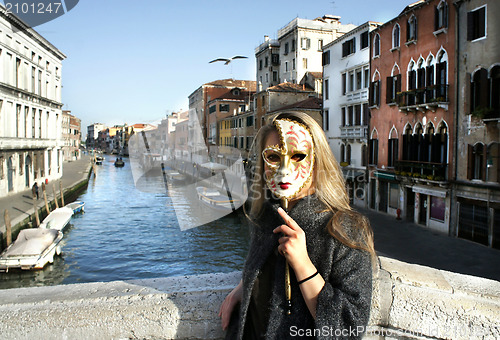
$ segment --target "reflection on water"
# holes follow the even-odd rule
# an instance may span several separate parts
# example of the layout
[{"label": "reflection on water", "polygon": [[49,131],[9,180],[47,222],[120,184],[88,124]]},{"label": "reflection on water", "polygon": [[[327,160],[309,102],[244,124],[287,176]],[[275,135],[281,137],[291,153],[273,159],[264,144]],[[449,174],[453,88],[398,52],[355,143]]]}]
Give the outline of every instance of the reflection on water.
[{"label": "reflection on water", "polygon": [[[61,257],[56,257],[53,265],[49,265],[43,270],[31,272],[19,271],[0,274],[0,288],[6,288],[90,282],[149,278],[241,270],[248,245],[248,231],[243,214],[233,214],[199,227],[183,231],[179,229],[178,218],[189,218],[195,208],[198,215],[201,209],[211,209],[204,206],[193,205],[193,198],[185,197],[183,207],[176,206],[177,212],[173,209],[171,196],[182,195],[176,188],[169,185],[169,193],[152,193],[139,190],[135,187],[127,158],[125,168],[114,168],[114,157],[108,156],[101,166],[97,166],[97,176],[91,178],[88,188],[78,199],[85,202],[85,214],[74,216],[63,240],[63,253]],[[148,185],[165,188],[161,177],[155,176],[144,180]]]}]

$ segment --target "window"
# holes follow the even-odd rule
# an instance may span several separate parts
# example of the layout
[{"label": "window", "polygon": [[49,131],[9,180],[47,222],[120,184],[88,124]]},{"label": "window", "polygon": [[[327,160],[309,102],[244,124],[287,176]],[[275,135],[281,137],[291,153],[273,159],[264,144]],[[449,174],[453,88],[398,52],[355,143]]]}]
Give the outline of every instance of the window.
[{"label": "window", "polygon": [[291,44],[292,42],[291,47],[291,51],[295,51],[296,49],[296,40],[294,39],[292,39]]},{"label": "window", "polygon": [[400,28],[399,24],[396,24],[393,29],[392,36],[392,48],[395,49],[399,48],[400,46]]},{"label": "window", "polygon": [[341,112],[341,126],[344,127],[346,126],[346,109],[347,108],[343,107],[341,109],[342,114]]},{"label": "window", "polygon": [[[491,93],[494,94],[500,94],[500,66],[497,65],[492,68],[490,72],[491,89]],[[492,109],[492,118],[499,118],[500,116],[500,95],[492,95],[491,98],[490,108]]]},{"label": "window", "polygon": [[351,145],[349,144],[348,143],[346,147],[346,151],[345,162],[347,162],[349,164],[351,164]]},{"label": "window", "polygon": [[229,112],[229,104],[220,104],[219,107],[219,112]]},{"label": "window", "polygon": [[264,67],[268,67],[268,61],[269,59],[267,55],[265,58]]},{"label": "window", "polygon": [[325,100],[328,100],[329,98],[329,81],[330,80],[326,79],[324,81],[324,92]]},{"label": "window", "polygon": [[397,134],[395,134],[393,129],[393,133],[391,133],[391,137],[388,141],[388,161],[387,166],[390,167],[394,167],[395,163],[398,159],[398,141]]},{"label": "window", "polygon": [[254,121],[254,117],[252,116],[248,116],[246,119],[246,126],[253,126]]},{"label": "window", "polygon": [[479,110],[484,110],[489,107],[489,94],[490,90],[489,88],[488,73],[486,69],[482,68],[474,72],[474,73],[471,77],[471,89],[470,94],[471,96],[470,101],[471,105],[470,107],[471,113],[481,111]]},{"label": "window", "polygon": [[346,75],[347,77],[346,73],[343,73],[342,76],[342,94],[345,95],[347,91],[346,92],[347,86],[346,82],[347,80]]},{"label": "window", "polygon": [[318,51],[322,51],[323,45],[323,41],[322,39],[318,39]]},{"label": "window", "polygon": [[376,34],[374,38],[373,51],[373,56],[376,57],[380,55],[380,38],[379,34]]},{"label": "window", "polygon": [[216,112],[216,105],[213,105],[209,107],[209,114]]},{"label": "window", "polygon": [[493,142],[488,145],[487,150],[487,155],[486,153],[487,159],[487,180],[491,182],[495,182],[500,183],[500,142]]},{"label": "window", "polygon": [[341,144],[340,149],[340,162],[343,163],[345,162],[345,145],[343,144]]},{"label": "window", "polygon": [[308,50],[310,47],[310,39],[308,38],[301,38],[301,48],[304,50]]},{"label": "window", "polygon": [[284,55],[287,55],[289,52],[289,43],[287,43],[289,42],[285,43],[284,50]]},{"label": "window", "polygon": [[362,108],[361,104],[359,104],[354,106],[354,125],[356,126],[360,126],[361,124],[361,116],[362,116],[361,112]]},{"label": "window", "polygon": [[367,145],[365,144],[363,144],[361,148],[361,166],[367,166]]},{"label": "window", "polygon": [[432,196],[430,196],[430,218],[437,221],[444,222],[445,220],[445,210],[446,206],[444,198]]},{"label": "window", "polygon": [[278,73],[277,71],[273,71],[273,82],[277,82],[278,80]]},{"label": "window", "polygon": [[347,41],[342,44],[342,57],[345,57],[355,52],[355,38],[353,38]]},{"label": "window", "polygon": [[365,68],[364,71],[364,88],[368,88],[369,86],[369,68]]},{"label": "window", "polygon": [[380,82],[379,80],[371,83],[370,90],[370,98],[369,103],[370,101],[370,106],[379,106],[380,104]]},{"label": "window", "polygon": [[368,31],[364,32],[360,35],[360,49],[364,49],[364,48],[368,47],[368,40],[369,36],[368,35]]},{"label": "window", "polygon": [[322,53],[322,66],[324,66],[330,64],[330,52],[329,50]]},{"label": "window", "polygon": [[246,106],[245,104],[241,104],[240,106],[239,104],[239,113],[242,113],[246,111]]},{"label": "window", "polygon": [[389,183],[389,207],[393,209],[397,209],[398,208],[399,194],[399,188],[398,184],[394,183]]},{"label": "window", "polygon": [[303,58],[303,68],[306,69],[307,69],[308,65],[307,60],[307,58]]},{"label": "window", "polygon": [[288,72],[288,61],[285,61],[285,72]]},{"label": "window", "polygon": [[441,1],[435,8],[435,31],[448,27],[448,6],[446,1]]},{"label": "window", "polygon": [[295,58],[293,58],[292,61],[292,70],[295,70],[296,69],[296,65]]},{"label": "window", "polygon": [[329,110],[324,110],[323,114],[324,118],[324,130],[327,131],[329,130]]},{"label": "window", "polygon": [[354,108],[353,106],[349,106],[348,109],[348,115],[347,120],[348,118],[347,125],[348,126],[353,126],[354,124]]},{"label": "window", "polygon": [[486,5],[473,11],[467,13],[467,40],[470,41],[485,37],[486,33]]},{"label": "window", "polygon": [[412,15],[408,21],[407,24],[407,42],[417,41],[417,19],[415,15]]},{"label": "window", "polygon": [[265,75],[266,83],[270,82],[269,81],[269,75],[267,72]]},{"label": "window", "polygon": [[362,88],[362,70],[360,69],[358,70],[356,70],[356,90],[358,90]]},{"label": "window", "polygon": [[259,59],[259,70],[262,70],[263,66],[262,59]]},{"label": "window", "polygon": [[473,180],[471,179],[486,180],[486,165],[485,148],[482,143],[477,143],[473,146],[468,144],[468,153],[467,174],[467,178]]},{"label": "window", "polygon": [[354,72],[352,71],[350,72],[349,73],[349,90],[350,92],[354,91]]},{"label": "window", "polygon": [[271,60],[272,64],[276,66],[277,65],[279,65],[279,54],[272,54],[271,56]]},{"label": "window", "polygon": [[375,165],[375,167],[378,163],[378,139],[374,138],[373,138],[369,140],[369,164],[371,165]]},{"label": "window", "polygon": [[244,148],[244,137],[240,137],[240,148]]},{"label": "window", "polygon": [[397,101],[397,93],[402,91],[401,90],[401,76],[399,73],[398,75],[387,77],[386,101],[386,103],[396,103]]}]

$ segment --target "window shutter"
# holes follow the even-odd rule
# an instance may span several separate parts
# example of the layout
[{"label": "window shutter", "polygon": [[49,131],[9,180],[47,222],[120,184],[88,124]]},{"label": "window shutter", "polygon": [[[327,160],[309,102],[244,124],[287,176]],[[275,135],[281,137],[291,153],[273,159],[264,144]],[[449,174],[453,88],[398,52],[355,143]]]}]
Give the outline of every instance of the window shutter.
[{"label": "window shutter", "polygon": [[473,146],[469,144],[467,147],[467,179],[471,180],[472,179],[473,179],[474,164],[474,159]]},{"label": "window shutter", "polygon": [[378,165],[378,139],[375,139],[374,142],[374,150],[375,148],[374,155],[374,164],[377,165]]},{"label": "window shutter", "polygon": [[489,84],[488,73],[486,69],[483,68],[478,71],[480,76],[479,83],[480,83],[479,88],[480,95],[479,102],[479,106],[483,108],[485,108],[489,107],[489,96],[490,88]]},{"label": "window shutter", "polygon": [[398,74],[396,77],[396,93],[401,92],[401,74]]},{"label": "window shutter", "polygon": [[377,92],[376,105],[379,106],[381,102],[381,82],[379,79],[377,82]]},{"label": "window shutter", "polygon": [[407,25],[406,36],[406,40],[409,41],[410,39],[410,23],[408,20],[406,27]]},{"label": "window shutter", "polygon": [[473,12],[468,12],[467,15],[467,40],[469,41],[473,40],[474,34],[474,17]]},{"label": "window shutter", "polygon": [[386,78],[386,85],[387,83],[386,90],[386,103],[391,103],[393,98],[392,99],[393,85],[393,76],[392,78],[391,76]]},{"label": "window shutter", "polygon": [[435,25],[434,30],[436,31],[440,28],[439,21],[439,10],[436,5],[435,7],[434,5],[435,19]]},{"label": "window shutter", "polygon": [[485,36],[485,26],[486,28],[485,19],[485,7],[483,7],[478,10],[477,9],[478,15],[478,22],[477,20],[478,26],[478,37],[482,37]]},{"label": "window shutter", "polygon": [[353,54],[356,50],[356,40],[355,36],[352,40],[352,52]]},{"label": "window shutter", "polygon": [[487,145],[484,145],[482,149],[482,163],[484,164],[481,164],[481,179],[484,181],[486,181],[486,177],[487,161]]}]

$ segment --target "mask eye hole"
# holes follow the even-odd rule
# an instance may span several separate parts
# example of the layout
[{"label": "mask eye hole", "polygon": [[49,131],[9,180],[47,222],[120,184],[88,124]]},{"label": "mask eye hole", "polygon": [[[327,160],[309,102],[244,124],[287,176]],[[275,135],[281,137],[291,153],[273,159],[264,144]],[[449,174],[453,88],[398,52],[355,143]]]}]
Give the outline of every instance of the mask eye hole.
[{"label": "mask eye hole", "polygon": [[295,154],[290,158],[294,161],[297,162],[299,162],[306,158],[307,155],[303,153],[297,153]]},{"label": "mask eye hole", "polygon": [[264,157],[267,162],[272,164],[276,164],[281,162],[281,156],[277,153],[273,151],[268,151],[264,152]]}]

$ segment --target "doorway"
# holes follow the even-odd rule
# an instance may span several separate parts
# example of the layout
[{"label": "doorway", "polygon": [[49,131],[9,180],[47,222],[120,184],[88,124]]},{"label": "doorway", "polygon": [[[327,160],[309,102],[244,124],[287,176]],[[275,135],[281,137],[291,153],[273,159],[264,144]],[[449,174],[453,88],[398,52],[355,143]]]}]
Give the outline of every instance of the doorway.
[{"label": "doorway", "polygon": [[406,220],[410,222],[414,222],[415,206],[415,195],[411,188],[406,188]]},{"label": "doorway", "polygon": [[419,224],[421,224],[426,226],[427,224],[427,199],[428,195],[422,194],[420,194],[419,209]]}]

